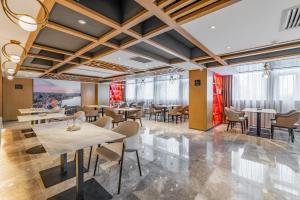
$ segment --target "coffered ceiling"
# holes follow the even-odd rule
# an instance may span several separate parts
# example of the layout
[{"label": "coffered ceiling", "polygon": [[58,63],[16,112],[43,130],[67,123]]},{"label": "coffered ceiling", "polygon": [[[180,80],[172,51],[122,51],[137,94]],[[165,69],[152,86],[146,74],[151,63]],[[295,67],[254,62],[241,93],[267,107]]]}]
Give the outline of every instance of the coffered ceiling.
[{"label": "coffered ceiling", "polygon": [[[106,80],[110,77],[123,76],[143,73],[149,70],[152,72],[166,67],[177,68],[200,68],[204,67],[193,60],[200,57],[212,59],[221,65],[228,65],[225,61],[211,51],[193,36],[181,27],[182,24],[229,6],[240,0],[158,0],[154,1],[144,0],[101,0],[97,1],[91,0],[44,0],[45,4],[50,11],[49,22],[44,29],[31,33],[26,45],[29,53],[23,60],[21,70],[33,71],[34,70],[42,73],[40,77],[49,78],[54,77],[59,78],[63,75],[89,78],[97,81]],[[120,71],[116,65],[121,65],[125,68]]]}]

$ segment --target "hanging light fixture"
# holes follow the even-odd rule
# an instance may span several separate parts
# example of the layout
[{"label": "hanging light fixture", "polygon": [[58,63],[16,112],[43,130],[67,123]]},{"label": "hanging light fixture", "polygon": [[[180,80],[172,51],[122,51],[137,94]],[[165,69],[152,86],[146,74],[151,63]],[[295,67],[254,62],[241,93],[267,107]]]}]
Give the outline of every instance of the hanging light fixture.
[{"label": "hanging light fixture", "polygon": [[12,62],[16,63],[18,64],[21,60],[22,53],[26,54],[27,53],[24,47],[22,46],[21,46],[20,42],[15,40],[11,40],[10,43],[6,43],[2,48],[2,53],[6,58]]},{"label": "hanging light fixture", "polygon": [[141,81],[141,85],[144,86],[145,84],[145,80],[143,78]]},{"label": "hanging light fixture", "polygon": [[172,75],[171,74],[169,81],[171,84],[175,83],[176,78]]},{"label": "hanging light fixture", "polygon": [[263,73],[263,77],[267,79],[268,79],[270,75],[270,70],[271,72],[269,63],[265,63]]},{"label": "hanging light fixture", "polygon": [[44,4],[39,0],[33,0],[31,1],[35,1],[40,5],[43,12],[41,19],[37,20],[33,16],[26,14],[17,13],[10,8],[8,4],[8,0],[1,0],[1,4],[4,12],[5,14],[10,20],[11,21],[19,26],[24,30],[30,32],[37,30],[38,27],[42,28],[46,25],[48,21],[48,17],[49,13],[48,10]]},{"label": "hanging light fixture", "polygon": [[16,73],[17,65],[17,64],[10,61],[5,61],[4,63],[3,61],[2,67],[3,71],[6,75],[8,78],[8,76],[12,76]]}]

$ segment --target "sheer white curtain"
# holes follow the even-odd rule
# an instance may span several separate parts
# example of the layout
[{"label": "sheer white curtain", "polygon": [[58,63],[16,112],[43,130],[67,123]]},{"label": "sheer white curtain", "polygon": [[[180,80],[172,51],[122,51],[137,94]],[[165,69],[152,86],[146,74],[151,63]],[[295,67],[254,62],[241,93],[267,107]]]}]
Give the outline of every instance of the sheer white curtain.
[{"label": "sheer white curtain", "polygon": [[146,78],[137,82],[136,93],[137,94],[136,98],[137,102],[142,102],[149,103],[153,101],[154,95],[153,97],[154,86],[153,77],[149,77],[151,78]]},{"label": "sheer white curtain", "polygon": [[153,103],[158,104],[175,104],[186,105],[188,104],[189,88],[188,78],[182,75],[173,75],[171,79],[171,75],[166,76],[150,77],[148,78],[135,80],[128,80],[126,84],[126,100],[135,101],[139,102],[143,101],[147,104]]},{"label": "sheer white curtain", "polygon": [[126,100],[127,102],[131,102],[135,101],[136,97],[136,81],[137,80],[134,79],[126,81],[126,91],[125,96],[126,94]]},{"label": "sheer white curtain", "polygon": [[[263,77],[263,71],[259,70],[253,70],[249,72],[242,72],[238,74],[233,75],[233,86],[232,90],[233,94],[233,106],[234,106],[241,110],[247,107],[256,108],[268,108],[275,109],[278,113],[287,112],[293,109],[300,110],[300,94],[299,90],[300,84],[300,67],[282,68],[281,69],[278,67],[278,63],[274,62],[269,78],[267,79]],[[270,119],[274,116],[268,115],[262,115],[262,122],[265,127],[270,127]],[[256,117],[255,115],[250,115],[250,123],[255,125]]]}]

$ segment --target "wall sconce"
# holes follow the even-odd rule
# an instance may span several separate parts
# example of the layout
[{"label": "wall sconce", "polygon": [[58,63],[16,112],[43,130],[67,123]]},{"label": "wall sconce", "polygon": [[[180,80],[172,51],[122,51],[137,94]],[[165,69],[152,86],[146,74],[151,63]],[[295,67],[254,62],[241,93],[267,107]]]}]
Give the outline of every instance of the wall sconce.
[{"label": "wall sconce", "polygon": [[15,24],[19,26],[24,30],[30,32],[37,30],[38,27],[43,28],[47,24],[48,20],[49,13],[48,10],[44,4],[39,0],[35,0],[39,5],[40,3],[41,8],[43,11],[43,16],[40,20],[36,20],[35,17],[32,16],[27,14],[23,14],[17,13],[10,9],[8,4],[8,0],[1,0],[1,4],[4,12],[7,17]]}]

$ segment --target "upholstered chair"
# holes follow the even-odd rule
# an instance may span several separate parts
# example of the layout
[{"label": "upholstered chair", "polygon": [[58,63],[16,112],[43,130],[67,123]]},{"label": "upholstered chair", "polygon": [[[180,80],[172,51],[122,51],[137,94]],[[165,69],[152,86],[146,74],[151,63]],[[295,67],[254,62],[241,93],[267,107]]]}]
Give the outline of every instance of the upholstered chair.
[{"label": "upholstered chair", "polygon": [[247,129],[249,125],[249,119],[247,114],[246,116],[246,113],[242,111],[240,111],[234,107],[232,106],[230,106],[230,109],[237,113],[239,113],[240,118],[241,117],[244,117],[245,119],[245,124],[244,125],[245,129]]},{"label": "upholstered chair", "polygon": [[117,127],[112,130],[116,132],[122,134],[126,136],[126,138],[121,140],[118,140],[112,143],[102,145],[102,146],[97,148],[96,153],[97,151],[97,156],[95,164],[94,172],[94,176],[95,176],[98,163],[98,159],[100,158],[109,162],[116,162],[120,164],[119,182],[118,185],[118,194],[120,193],[121,183],[122,174],[124,157],[124,153],[127,152],[135,152],[136,154],[139,171],[140,176],[143,176],[142,175],[139,158],[138,151],[137,149],[132,149],[128,147],[127,148],[126,139],[134,136],[138,134],[139,129],[139,125],[137,122],[131,121],[127,121],[122,123]]},{"label": "upholstered chair", "polygon": [[182,121],[182,114],[181,112],[183,108],[182,106],[177,106],[175,107],[168,112],[168,123],[171,116],[172,120],[172,122],[175,116],[175,121],[177,125],[178,120],[179,116]]},{"label": "upholstered chair", "polygon": [[289,138],[291,138],[291,141],[294,142],[294,129],[297,129],[299,125],[298,122],[300,118],[300,112],[294,111],[290,111],[290,112],[283,114],[277,114],[277,116],[275,116],[275,120],[272,121],[271,126],[271,137],[273,140],[274,132],[274,127],[284,128],[288,129],[289,134]]},{"label": "upholstered chair", "polygon": [[150,108],[149,109],[149,120],[150,120],[152,115],[156,116],[155,117],[155,122],[157,120],[157,116],[159,116],[162,112],[162,110],[157,108],[156,108],[154,104],[151,104]]},{"label": "upholstered chair", "polygon": [[[129,119],[133,119],[135,121],[138,119],[140,122],[141,127],[142,125],[142,119],[141,121],[142,115],[142,110],[136,110],[134,111],[129,111],[128,114],[127,118]],[[137,106],[136,108],[138,108]]]},{"label": "upholstered chair", "polygon": [[121,122],[125,121],[124,117],[123,119],[123,114],[119,114],[114,111],[113,109],[109,108],[105,108],[105,115],[111,117],[113,119],[112,124],[113,122],[113,126],[114,128],[115,124],[117,125]]},{"label": "upholstered chair", "polygon": [[106,129],[110,129],[108,130],[112,129],[112,123],[113,119],[112,118],[108,116],[103,116],[105,117],[97,118],[99,119],[92,123],[95,125]]},{"label": "upholstered chair", "polygon": [[97,117],[98,119],[99,114],[98,110],[94,108],[90,107],[84,107],[84,109],[83,109],[85,113],[86,119],[89,123],[90,122],[96,121]]},{"label": "upholstered chair", "polygon": [[228,123],[227,127],[227,131],[229,130],[229,126],[231,126],[231,130],[232,129],[235,123],[240,123],[241,125],[242,133],[244,133],[244,128],[245,118],[240,116],[240,112],[236,112],[227,107],[225,107],[224,110]]},{"label": "upholstered chair", "polygon": [[185,120],[185,117],[189,118],[189,106],[187,105],[183,107],[182,108],[179,112],[180,112],[183,119]]}]

